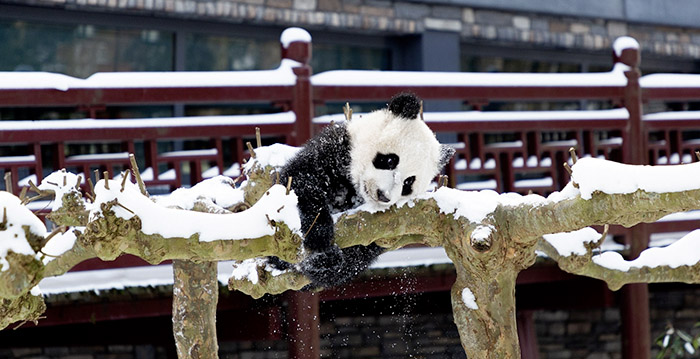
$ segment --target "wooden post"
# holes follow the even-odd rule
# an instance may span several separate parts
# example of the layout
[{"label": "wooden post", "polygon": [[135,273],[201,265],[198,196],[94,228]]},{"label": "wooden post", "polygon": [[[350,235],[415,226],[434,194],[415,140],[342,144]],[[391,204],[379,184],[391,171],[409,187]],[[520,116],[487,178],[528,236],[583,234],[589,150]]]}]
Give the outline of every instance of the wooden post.
[{"label": "wooden post", "polygon": [[539,353],[533,315],[533,311],[527,310],[519,310],[516,314],[519,341],[522,359],[539,359]]},{"label": "wooden post", "polygon": [[288,299],[287,324],[288,357],[291,359],[318,359],[320,356],[320,331],[319,308],[319,294],[306,291],[300,291],[298,292],[290,292],[286,295]]},{"label": "wooden post", "polygon": [[[296,117],[294,132],[292,135],[291,145],[300,146],[312,136],[313,130],[312,126],[313,112],[312,86],[310,79],[312,70],[309,64],[312,54],[312,45],[310,41],[304,41],[299,38],[295,38],[288,44],[282,43],[282,59],[297,61],[300,65],[292,69],[297,78],[292,99],[292,109],[295,113]],[[296,30],[305,31],[300,29],[288,29],[284,31]],[[282,38],[286,37],[284,32]],[[309,39],[311,36],[306,33]]]},{"label": "wooden post", "polygon": [[[639,70],[640,54],[637,42],[626,37],[616,40],[614,52],[615,62],[629,66],[624,72],[628,82],[624,94],[624,104],[629,113],[629,120],[626,129],[623,152],[623,162],[631,164],[647,164],[648,156],[646,148],[647,138],[643,122],[642,97],[639,79],[641,75]],[[624,359],[651,359],[651,341],[648,284],[630,284],[622,288],[620,310],[622,322],[622,354]],[[645,225],[641,224],[633,227],[628,231],[629,259],[635,259],[648,245],[648,233]],[[634,46],[623,46],[619,44],[629,44]]]}]

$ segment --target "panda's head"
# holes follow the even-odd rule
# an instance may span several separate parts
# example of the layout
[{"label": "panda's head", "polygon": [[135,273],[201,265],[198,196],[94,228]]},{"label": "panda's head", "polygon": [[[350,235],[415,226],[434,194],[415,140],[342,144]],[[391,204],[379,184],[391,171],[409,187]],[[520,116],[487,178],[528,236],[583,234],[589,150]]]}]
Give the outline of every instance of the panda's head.
[{"label": "panda's head", "polygon": [[381,206],[391,206],[401,199],[409,198],[425,192],[434,178],[454,154],[453,148],[439,144],[431,130],[419,117],[421,101],[413,94],[402,93],[393,97],[388,107],[351,120],[348,126],[351,142],[351,159],[350,174],[354,185],[365,202]]}]

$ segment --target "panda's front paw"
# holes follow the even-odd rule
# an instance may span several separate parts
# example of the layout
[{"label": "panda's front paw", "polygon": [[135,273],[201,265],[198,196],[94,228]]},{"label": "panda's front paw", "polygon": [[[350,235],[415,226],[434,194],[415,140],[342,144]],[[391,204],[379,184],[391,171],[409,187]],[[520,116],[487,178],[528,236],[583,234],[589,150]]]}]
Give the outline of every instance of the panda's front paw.
[{"label": "panda's front paw", "polygon": [[301,271],[312,281],[312,285],[319,287],[331,287],[340,284],[346,280],[347,274],[342,272],[345,265],[343,252],[335,245],[323,251],[313,252],[301,263]]}]

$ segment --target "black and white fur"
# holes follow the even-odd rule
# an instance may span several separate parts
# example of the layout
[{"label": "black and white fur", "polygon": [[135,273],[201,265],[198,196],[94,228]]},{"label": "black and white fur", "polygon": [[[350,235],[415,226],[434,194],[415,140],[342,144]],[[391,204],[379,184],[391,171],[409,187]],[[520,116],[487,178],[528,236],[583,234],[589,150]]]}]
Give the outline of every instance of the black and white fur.
[{"label": "black and white fur", "polygon": [[[440,145],[432,132],[422,120],[418,119],[421,103],[415,95],[402,93],[393,97],[388,107],[353,119],[349,122],[330,125],[307,143],[299,153],[286,164],[281,173],[282,183],[286,183],[288,177],[292,176],[292,188],[298,198],[298,207],[301,218],[301,231],[306,234],[303,241],[307,256],[296,268],[310,279],[313,287],[331,287],[347,281],[366,269],[369,265],[384,249],[376,245],[357,246],[341,249],[334,244],[334,222],[331,214],[343,211],[368,203],[380,208],[386,208],[402,200],[424,193],[433,179],[454,154],[454,149],[448,146]],[[278,269],[292,268],[290,264],[273,257],[268,262]]]}]

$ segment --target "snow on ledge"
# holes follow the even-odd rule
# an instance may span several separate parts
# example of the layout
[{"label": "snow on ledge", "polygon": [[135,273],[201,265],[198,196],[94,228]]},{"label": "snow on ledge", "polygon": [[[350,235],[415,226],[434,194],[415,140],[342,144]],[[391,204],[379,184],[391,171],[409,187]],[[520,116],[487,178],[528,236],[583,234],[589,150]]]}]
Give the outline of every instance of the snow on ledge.
[{"label": "snow on ledge", "polygon": [[700,176],[700,162],[680,165],[652,166],[628,165],[596,158],[587,157],[579,159],[573,168],[572,180],[578,184],[581,198],[586,199],[592,198],[592,193],[598,191],[609,194],[626,194],[635,192],[640,189],[649,192],[657,193],[670,192],[678,192],[699,189],[700,184],[697,180]]},{"label": "snow on ledge", "polygon": [[311,81],[314,86],[470,86],[494,86],[533,87],[571,87],[588,86],[623,87],[628,83],[623,70],[627,69],[627,65],[617,64],[613,71],[598,73],[488,73],[408,71],[343,70],[336,70],[324,72],[312,76]]},{"label": "snow on ledge", "polygon": [[91,89],[104,88],[108,89],[131,88],[217,87],[238,86],[242,87],[253,86],[294,86],[297,80],[291,68],[300,66],[298,62],[288,59],[283,59],[277,69],[253,71],[191,71],[161,72],[110,72],[96,73],[85,79],[76,78],[61,74],[45,72],[0,72],[0,90],[35,89],[53,89],[63,91],[74,89]]},{"label": "snow on ledge", "polygon": [[293,124],[296,118],[294,113],[290,111],[279,113],[271,114],[216,116],[207,116],[185,117],[126,119],[91,119],[22,121],[0,121],[0,130],[59,130],[82,129],[124,129],[137,128],[160,127],[166,128],[173,127],[222,126],[281,124]]},{"label": "snow on ledge", "polygon": [[[456,122],[508,121],[545,121],[568,120],[625,120],[629,119],[629,112],[624,108],[618,109],[582,111],[490,111],[486,112],[478,111],[431,112],[424,112],[425,123]],[[345,114],[331,114],[314,118],[313,121],[316,124],[340,123],[345,121]],[[368,113],[353,113],[353,118],[361,117]]]},{"label": "snow on ledge", "polygon": [[644,76],[639,79],[641,88],[696,88],[700,82],[700,74],[680,74],[658,73]]}]

